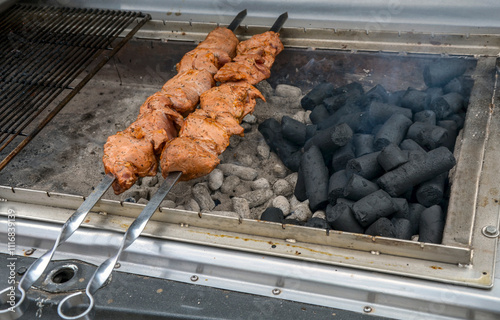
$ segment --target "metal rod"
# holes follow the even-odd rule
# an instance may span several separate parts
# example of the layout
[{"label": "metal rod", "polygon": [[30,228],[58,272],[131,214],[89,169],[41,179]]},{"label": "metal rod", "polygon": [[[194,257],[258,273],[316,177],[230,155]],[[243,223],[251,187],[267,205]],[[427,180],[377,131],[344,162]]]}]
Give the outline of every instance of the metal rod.
[{"label": "metal rod", "polygon": [[[30,288],[40,277],[46,269],[58,246],[65,242],[79,227],[89,212],[109,188],[115,179],[114,175],[107,174],[95,189],[66,222],[61,228],[58,236],[52,248],[32,263],[20,281],[18,286],[19,296],[16,297],[16,304],[8,309],[0,310],[0,319],[4,320],[9,319],[17,319],[23,315],[27,308],[28,302],[26,298],[26,293]],[[8,287],[0,292],[0,302],[4,303],[9,301],[9,294],[12,288]]]},{"label": "metal rod", "polygon": [[247,11],[248,10],[244,9],[236,15],[236,16],[232,21],[227,28],[228,29],[234,32],[238,27],[246,16],[247,15]]},{"label": "metal rod", "polygon": [[275,33],[279,32],[288,18],[288,13],[286,12],[279,16],[271,28],[270,31],[277,32]]},{"label": "metal rod", "polygon": [[[131,224],[123,236],[121,245],[116,254],[103,262],[97,269],[92,276],[84,292],[78,292],[64,298],[58,305],[58,313],[61,318],[68,320],[90,319],[95,302],[93,295],[97,292],[107,280],[111,274],[115,266],[123,251],[131,245],[138,238],[153,215],[165,197],[183,173],[179,172],[171,172],[163,182],[158,190],[153,196],[137,218]],[[86,305],[86,308],[81,308],[82,305]],[[77,306],[79,310],[74,310]]]}]

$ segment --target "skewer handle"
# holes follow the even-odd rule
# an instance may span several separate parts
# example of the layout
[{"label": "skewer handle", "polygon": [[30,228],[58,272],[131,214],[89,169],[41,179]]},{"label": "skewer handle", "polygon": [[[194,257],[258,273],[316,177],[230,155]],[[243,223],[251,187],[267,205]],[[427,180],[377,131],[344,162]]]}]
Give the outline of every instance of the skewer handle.
[{"label": "skewer handle", "polygon": [[64,298],[58,305],[58,313],[61,318],[68,320],[84,320],[92,319],[92,313],[95,302],[93,295],[104,284],[111,274],[122,252],[131,245],[140,235],[148,222],[165,197],[183,173],[179,172],[172,172],[167,177],[142,211],[129,227],[125,233],[121,245],[116,254],[103,262],[94,273],[89,282],[84,293],[78,292]]},{"label": "skewer handle", "polygon": [[[0,320],[10,320],[17,319],[23,315],[28,306],[28,301],[26,298],[26,293],[34,283],[38,280],[45,270],[50,262],[58,246],[66,241],[79,227],[89,212],[111,185],[115,179],[114,175],[107,174],[99,184],[74,213],[70,217],[61,228],[58,236],[52,248],[32,263],[20,281],[18,287],[18,291],[15,298],[16,303],[9,308],[0,310]],[[3,305],[10,304],[12,288],[10,287],[0,291],[0,303]]]}]

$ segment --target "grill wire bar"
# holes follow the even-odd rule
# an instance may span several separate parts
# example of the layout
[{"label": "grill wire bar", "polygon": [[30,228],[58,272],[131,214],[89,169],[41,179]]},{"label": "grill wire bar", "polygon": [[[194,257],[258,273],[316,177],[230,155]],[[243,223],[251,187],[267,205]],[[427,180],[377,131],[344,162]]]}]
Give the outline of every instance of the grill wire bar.
[{"label": "grill wire bar", "polygon": [[[151,17],[137,12],[91,9],[48,7],[41,7],[26,5],[15,5],[0,16],[0,153],[7,154],[0,163],[1,171],[13,157],[18,154],[97,72]],[[65,97],[46,115],[41,115],[53,101],[65,94]],[[117,42],[114,41],[136,20],[136,26]],[[75,85],[75,79],[89,67],[90,71]],[[16,138],[22,139],[17,146],[11,147]]]}]

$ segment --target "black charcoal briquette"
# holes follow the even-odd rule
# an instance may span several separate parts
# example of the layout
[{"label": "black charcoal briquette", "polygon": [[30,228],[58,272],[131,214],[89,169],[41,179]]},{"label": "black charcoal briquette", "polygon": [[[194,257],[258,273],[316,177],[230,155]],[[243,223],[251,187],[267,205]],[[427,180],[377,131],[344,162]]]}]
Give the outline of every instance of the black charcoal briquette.
[{"label": "black charcoal briquette", "polygon": [[366,227],[370,225],[378,219],[382,217],[386,217],[394,213],[397,209],[397,208],[389,194],[383,190],[378,190],[363,198],[354,203],[352,208],[355,217],[362,227]]},{"label": "black charcoal briquette", "polygon": [[281,130],[284,138],[300,146],[304,145],[306,138],[306,125],[301,122],[294,119],[288,116],[283,116],[281,123]]},{"label": "black charcoal briquette", "polygon": [[428,150],[431,150],[444,145],[448,140],[448,131],[441,127],[421,122],[414,122],[409,128],[407,132],[407,138],[411,139],[418,143],[419,145]]},{"label": "black charcoal briquette", "polygon": [[446,172],[420,184],[416,190],[415,194],[417,199],[419,203],[426,207],[430,207],[439,204],[443,199],[445,188],[445,182],[448,175]]},{"label": "black charcoal briquette", "polygon": [[427,98],[428,94],[425,92],[420,91],[412,88],[408,88],[408,89],[402,98],[401,103],[402,108],[407,108],[413,111],[414,113],[417,112],[423,111],[427,106]]},{"label": "black charcoal briquette", "polygon": [[439,119],[444,119],[452,114],[457,113],[463,109],[464,105],[464,100],[462,95],[456,92],[452,92],[435,99],[434,99],[430,105],[430,109],[434,111]]},{"label": "black charcoal briquette", "polygon": [[381,150],[385,147],[392,143],[398,145],[405,137],[409,127],[412,125],[412,121],[404,115],[398,114],[394,114],[384,123],[375,136],[374,144],[376,150]]},{"label": "black charcoal briquette", "polygon": [[[331,175],[329,180],[328,197],[330,204],[335,205],[338,198],[343,197],[344,188],[350,178],[345,170],[340,170]],[[299,201],[304,201],[302,200],[299,199]]]},{"label": "black charcoal briquette", "polygon": [[324,99],[332,95],[334,90],[333,84],[327,82],[323,82],[316,86],[308,93],[301,99],[301,104],[304,109],[308,110],[312,110],[316,105],[321,104]]},{"label": "black charcoal briquette", "polygon": [[329,179],[328,170],[324,162],[322,154],[318,147],[313,146],[303,153],[301,160],[301,168],[303,171],[303,175],[306,192],[309,202],[309,207],[313,212],[326,207],[328,200],[328,189]]},{"label": "black charcoal briquette", "polygon": [[401,114],[408,118],[408,119],[412,119],[413,113],[411,109],[396,106],[378,102],[374,101],[370,103],[367,109],[368,117],[370,121],[373,125],[382,124],[386,122],[389,118],[395,114]]},{"label": "black charcoal briquette", "polygon": [[363,229],[355,218],[351,209],[347,204],[343,203],[339,203],[334,205],[329,204],[326,209],[326,220],[332,229],[342,231],[356,233],[363,233],[364,229]]},{"label": "black charcoal briquette", "polygon": [[384,169],[379,165],[377,158],[381,151],[368,154],[362,156],[351,160],[347,162],[346,169],[348,173],[354,173],[359,175],[369,180],[373,179],[378,177],[384,173]]},{"label": "black charcoal briquette", "polygon": [[318,217],[314,217],[310,219],[304,224],[304,226],[309,227],[324,229],[330,229],[330,225],[328,224],[326,220]]},{"label": "black charcoal briquette", "polygon": [[301,202],[306,201],[307,197],[305,183],[303,171],[301,167],[302,166],[299,166],[297,182],[296,181],[294,192],[294,196]]},{"label": "black charcoal briquette", "polygon": [[395,229],[392,223],[388,218],[382,217],[377,220],[373,223],[365,230],[365,234],[374,236],[378,236],[394,238],[395,236]]},{"label": "black charcoal briquette", "polygon": [[440,59],[440,60],[429,65],[425,67],[423,72],[424,80],[425,84],[429,87],[439,87],[444,85],[454,78],[462,75],[466,70],[466,66],[463,60],[457,59]]},{"label": "black charcoal briquette", "polygon": [[441,243],[445,224],[445,214],[442,209],[438,204],[426,209],[421,213],[419,231],[419,241],[422,242],[436,243],[437,244]]},{"label": "black charcoal briquette", "polygon": [[321,104],[319,105],[317,105],[312,111],[309,116],[310,119],[313,124],[317,124],[323,121],[329,117],[331,115],[330,114],[326,108],[325,105]]},{"label": "black charcoal briquette", "polygon": [[404,139],[400,144],[401,151],[402,150],[409,151],[413,150],[415,151],[419,151],[424,153],[426,152],[418,143],[411,139]]},{"label": "black charcoal briquette", "polygon": [[347,162],[352,159],[355,158],[354,148],[351,140],[345,145],[336,150],[333,154],[332,161],[332,168],[334,172],[337,171],[345,169]]},{"label": "black charcoal briquette", "polygon": [[411,223],[409,220],[401,218],[392,218],[391,221],[394,227],[395,238],[407,240],[410,240],[413,235]]},{"label": "black charcoal briquette", "polygon": [[374,136],[371,134],[359,134],[359,133],[354,135],[352,141],[354,146],[355,152],[356,157],[359,157],[374,152]]},{"label": "black charcoal briquette", "polygon": [[261,220],[275,222],[282,223],[284,220],[284,216],[282,210],[278,208],[272,207],[268,207],[261,215],[260,221]]},{"label": "black charcoal briquette", "polygon": [[369,90],[366,94],[367,99],[371,101],[377,101],[385,103],[387,103],[389,98],[389,94],[383,86],[379,84],[377,84],[377,85]]},{"label": "black charcoal briquette", "polygon": [[414,114],[414,116],[413,120],[416,122],[421,122],[433,125],[436,125],[436,115],[434,111],[430,110],[425,110]]},{"label": "black charcoal briquette", "polygon": [[408,152],[400,149],[397,145],[393,144],[389,144],[389,145],[382,149],[380,153],[377,158],[377,160],[380,165],[386,172],[392,170],[405,163],[409,161]]},{"label": "black charcoal briquette", "polygon": [[356,174],[352,174],[346,185],[345,185],[343,194],[345,198],[355,201],[359,200],[368,195],[380,189],[377,184],[370,181]]}]

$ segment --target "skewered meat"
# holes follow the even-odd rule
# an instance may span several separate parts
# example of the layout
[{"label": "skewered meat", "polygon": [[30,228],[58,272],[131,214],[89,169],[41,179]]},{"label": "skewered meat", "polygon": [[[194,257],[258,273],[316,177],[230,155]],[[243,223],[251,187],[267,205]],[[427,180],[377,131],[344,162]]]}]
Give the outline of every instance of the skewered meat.
[{"label": "skewered meat", "polygon": [[265,79],[269,78],[270,74],[270,69],[274,62],[276,55],[280,53],[284,48],[279,38],[279,34],[271,31],[254,36],[250,39],[240,43],[237,48],[237,55],[232,62],[225,64],[217,73],[214,77],[215,81],[223,82],[244,81],[252,85],[256,84]]},{"label": "skewered meat", "polygon": [[[218,155],[222,153],[229,144],[229,137],[234,130],[234,122],[226,121],[230,117],[239,123],[246,114],[253,112],[257,98],[265,100],[261,93],[254,87],[244,82],[239,83],[226,83],[205,92],[200,98],[200,109],[188,116],[185,120],[182,128],[179,137],[167,142],[161,155],[160,166],[165,177],[169,172],[178,171],[182,172],[181,180],[190,180],[210,173],[220,162]],[[243,134],[240,130],[237,134]],[[227,123],[231,126],[226,127]]]},{"label": "skewered meat", "polygon": [[206,39],[193,50],[187,53],[176,66],[178,72],[181,73],[191,69],[208,71],[213,75],[218,71],[221,66],[230,61],[236,54],[235,50],[238,43],[238,40],[232,31],[226,28],[222,28],[218,27],[209,34]]},{"label": "skewered meat", "polygon": [[[161,151],[165,143],[176,137],[179,129],[183,124],[183,116],[193,111],[197,104],[202,93],[213,87],[215,83],[212,76],[217,70],[211,68],[208,62],[212,61],[212,67],[217,68],[228,61],[234,56],[238,40],[230,30],[225,28],[217,28],[209,34],[205,40],[178,65],[179,73],[165,84],[161,90],[150,96],[140,108],[138,119],[126,129],[108,138],[104,148],[103,162],[106,173],[112,173],[116,179],[113,185],[114,193],[119,194],[128,189],[136,182],[139,177],[156,175],[157,169],[157,156]],[[242,133],[234,122],[221,114],[217,119],[229,127],[231,134],[238,134]],[[226,132],[226,137],[221,134],[221,138],[230,139]],[[206,126],[211,121],[203,121]],[[214,122],[213,126],[223,126]]]}]

